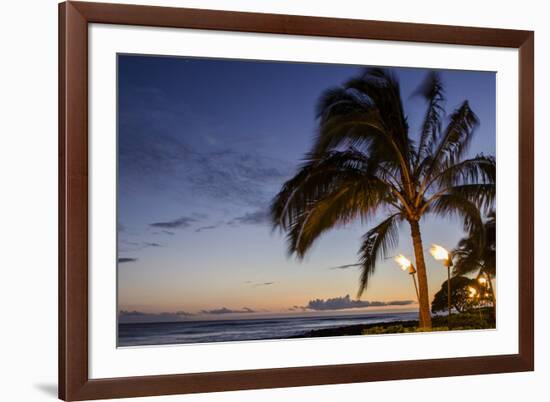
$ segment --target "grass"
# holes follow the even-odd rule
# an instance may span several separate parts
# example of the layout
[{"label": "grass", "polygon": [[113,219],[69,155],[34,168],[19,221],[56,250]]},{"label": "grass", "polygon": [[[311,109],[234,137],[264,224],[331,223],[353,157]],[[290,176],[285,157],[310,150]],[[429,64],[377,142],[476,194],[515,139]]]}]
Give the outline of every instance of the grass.
[{"label": "grass", "polygon": [[493,316],[492,309],[481,309],[477,311],[451,315],[450,327],[449,321],[447,316],[436,316],[432,318],[432,329],[418,328],[418,322],[410,326],[410,322],[402,323],[396,323],[382,324],[365,328],[362,332],[363,335],[400,333],[427,332],[446,331],[451,330],[455,331],[460,330],[490,329],[495,328],[495,321]]}]

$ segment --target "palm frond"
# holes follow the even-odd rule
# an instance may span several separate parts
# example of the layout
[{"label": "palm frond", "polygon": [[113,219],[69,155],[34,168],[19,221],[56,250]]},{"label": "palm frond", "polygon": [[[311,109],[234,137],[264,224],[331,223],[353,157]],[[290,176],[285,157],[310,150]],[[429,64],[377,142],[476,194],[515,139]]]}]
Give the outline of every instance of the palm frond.
[{"label": "palm frond", "polygon": [[295,219],[312,203],[322,198],[341,182],[353,179],[360,181],[365,178],[368,162],[364,154],[352,149],[344,151],[335,151],[320,159],[312,158],[308,159],[293,178],[287,181],[273,200],[271,206],[272,221],[275,226],[287,231]]},{"label": "palm frond", "polygon": [[457,216],[462,218],[464,230],[469,233],[479,232],[481,230],[482,224],[481,216],[479,210],[475,204],[462,196],[455,194],[442,194],[434,199],[428,206],[429,211],[438,215],[445,216]]},{"label": "palm frond", "polygon": [[483,257],[484,272],[492,276],[496,276],[496,214],[494,210],[488,213],[487,218],[484,224],[484,230],[485,234],[484,239],[485,240],[484,245],[482,259]]},{"label": "palm frond", "polygon": [[317,104],[316,111],[317,118],[319,118],[321,125],[332,117],[345,115],[362,111],[368,111],[373,109],[374,107],[370,99],[360,95],[357,91],[352,91],[344,87],[333,87],[323,92]]},{"label": "palm frond", "polygon": [[407,161],[409,160],[410,142],[410,138],[408,135],[408,124],[404,112],[400,91],[400,86],[398,80],[389,70],[381,68],[366,68],[362,75],[356,78],[350,80],[344,85],[347,89],[356,91],[371,101],[372,105],[376,108],[381,120],[384,124],[385,130],[395,142]]},{"label": "palm frond", "polygon": [[436,183],[441,187],[446,187],[463,184],[478,183],[494,184],[496,181],[496,159],[492,156],[478,155],[472,158],[463,160],[457,163],[442,165],[439,172],[434,172],[432,183]]},{"label": "palm frond", "polygon": [[458,246],[452,251],[453,259],[453,275],[467,275],[479,271],[481,267],[480,260],[480,250],[477,246],[479,243],[479,238],[473,236],[460,239]]},{"label": "palm frond", "polygon": [[323,197],[308,204],[292,223],[287,235],[289,254],[295,254],[299,258],[303,258],[314,242],[326,231],[349,223],[358,218],[365,221],[374,214],[383,203],[383,199],[387,193],[387,188],[385,184],[376,179],[358,181],[354,179],[342,181]]},{"label": "palm frond", "polygon": [[363,154],[353,149],[343,151],[334,151],[321,160],[312,159],[304,165],[298,174],[286,183],[271,205],[271,215],[274,228],[280,228],[286,232],[290,254],[296,254],[299,258],[303,257],[316,239],[323,233],[331,228],[348,223],[358,217],[366,220],[380,206],[393,201],[391,185],[375,176],[370,176],[367,172],[367,163]]},{"label": "palm frond", "polygon": [[453,271],[455,275],[464,275],[474,273],[483,273],[491,276],[495,276],[496,270],[496,244],[495,229],[496,217],[494,211],[488,212],[488,214],[481,231],[472,233],[459,241],[457,247],[452,251],[453,256],[454,266]]},{"label": "palm frond", "polygon": [[443,87],[439,74],[433,70],[427,76],[423,83],[418,87],[413,96],[420,96],[427,102],[427,109],[422,126],[418,148],[418,161],[429,154],[441,131],[441,124],[444,114],[443,103],[445,99]]},{"label": "palm frond", "polygon": [[448,124],[439,142],[432,153],[425,157],[419,166],[419,170],[429,179],[433,176],[434,172],[438,172],[441,166],[449,166],[457,163],[468,148],[470,142],[474,132],[479,123],[478,118],[470,107],[468,101],[464,101],[460,107],[451,114]]},{"label": "palm frond", "polygon": [[387,152],[392,147],[384,131],[385,130],[376,110],[366,110],[352,111],[348,110],[345,114],[336,114],[332,112],[324,120],[320,126],[318,135],[313,150],[313,155],[318,156],[330,151],[341,148],[354,147],[361,149],[363,151],[368,152],[370,145],[374,143],[379,147],[385,144],[386,153],[391,157],[394,155]]},{"label": "palm frond", "polygon": [[494,207],[494,203],[496,196],[496,184],[462,184],[464,185],[453,186],[447,190],[449,194],[455,195],[467,200],[474,204],[480,211],[482,213],[490,211]]},{"label": "palm frond", "polygon": [[359,251],[359,260],[362,270],[360,278],[360,284],[358,292],[358,297],[360,297],[368,285],[369,278],[375,271],[377,259],[385,258],[389,250],[397,246],[399,238],[398,233],[398,228],[403,216],[399,212],[390,216],[378,225],[367,232],[363,237],[363,242]]}]

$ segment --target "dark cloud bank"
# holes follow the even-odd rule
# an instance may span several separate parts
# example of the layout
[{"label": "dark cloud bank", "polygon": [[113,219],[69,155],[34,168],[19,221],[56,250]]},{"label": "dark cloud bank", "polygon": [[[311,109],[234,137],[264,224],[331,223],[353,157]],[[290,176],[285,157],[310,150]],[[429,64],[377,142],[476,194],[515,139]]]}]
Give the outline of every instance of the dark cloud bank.
[{"label": "dark cloud bank", "polygon": [[294,306],[290,309],[291,311],[300,310],[305,311],[309,310],[316,311],[339,310],[359,308],[392,306],[401,306],[410,305],[415,302],[411,300],[402,300],[386,302],[372,301],[352,300],[348,294],[347,296],[325,299],[317,299],[309,301],[306,306]]}]

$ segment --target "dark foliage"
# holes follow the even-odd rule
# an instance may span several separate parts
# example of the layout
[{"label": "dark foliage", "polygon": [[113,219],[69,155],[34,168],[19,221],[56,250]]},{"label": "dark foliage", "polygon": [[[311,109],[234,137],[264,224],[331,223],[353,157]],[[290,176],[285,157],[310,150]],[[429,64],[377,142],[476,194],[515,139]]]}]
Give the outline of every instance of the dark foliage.
[{"label": "dark foliage", "polygon": [[483,224],[478,231],[473,232],[467,237],[460,240],[457,247],[453,252],[454,269],[453,271],[455,275],[462,275],[476,273],[479,275],[484,275],[490,278],[496,276],[496,214],[492,211],[488,214],[488,218]]},{"label": "dark foliage", "polygon": [[[463,276],[456,276],[451,278],[451,307],[459,312],[464,312],[472,308],[474,304],[469,296],[470,294],[470,288],[472,288],[479,292],[477,281]],[[448,307],[448,280],[442,283],[440,290],[435,295],[431,305],[432,312],[437,313],[435,312],[447,311]]]}]

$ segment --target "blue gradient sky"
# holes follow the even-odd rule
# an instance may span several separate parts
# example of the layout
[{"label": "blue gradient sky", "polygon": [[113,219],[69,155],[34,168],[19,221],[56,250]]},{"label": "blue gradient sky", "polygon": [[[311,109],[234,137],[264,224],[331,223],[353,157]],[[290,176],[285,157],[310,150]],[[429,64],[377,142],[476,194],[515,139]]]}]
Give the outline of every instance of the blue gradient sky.
[{"label": "blue gradient sky", "polygon": [[[282,63],[120,55],[119,60],[119,174],[118,205],[119,237],[118,294],[120,310],[135,310],[146,313],[177,312],[193,313],[193,317],[252,316],[257,314],[290,313],[289,308],[306,306],[310,300],[342,297],[349,294],[353,298],[358,290],[358,268],[330,269],[335,266],[355,263],[361,237],[376,221],[363,226],[358,223],[329,233],[317,242],[305,260],[301,262],[287,256],[284,235],[272,231],[266,219],[267,206],[282,184],[293,175],[312,142],[316,130],[315,107],[318,97],[325,89],[342,83],[359,72],[361,67],[336,65]],[[448,114],[465,98],[482,121],[469,152],[495,155],[495,73],[442,71]],[[380,263],[362,300],[385,302],[416,299],[411,279],[390,259]],[[424,112],[423,100],[410,96],[427,73],[422,69],[394,69],[399,78],[412,136],[416,137]],[[457,220],[430,217],[421,221],[424,245],[428,247],[433,242],[452,248],[463,233]],[[446,277],[445,269],[427,255],[430,295],[434,295]],[[413,255],[408,226],[403,225],[400,232],[400,243],[394,254]]]}]

